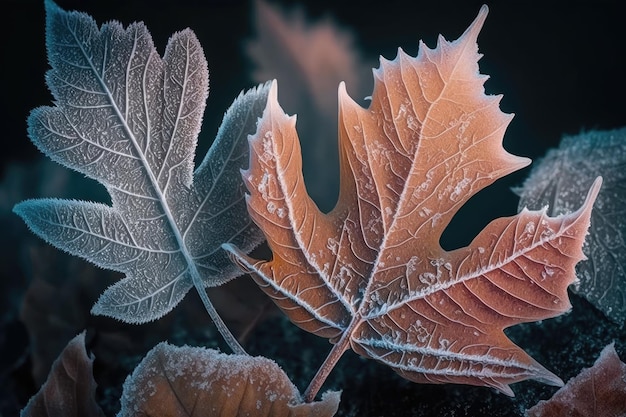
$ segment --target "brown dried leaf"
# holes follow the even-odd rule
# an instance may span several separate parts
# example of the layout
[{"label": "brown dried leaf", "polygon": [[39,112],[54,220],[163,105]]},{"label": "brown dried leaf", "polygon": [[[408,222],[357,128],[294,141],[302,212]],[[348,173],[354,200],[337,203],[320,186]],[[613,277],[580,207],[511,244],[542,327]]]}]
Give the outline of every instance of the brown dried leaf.
[{"label": "brown dried leaf", "polygon": [[604,348],[599,357],[591,368],[584,369],[580,374],[568,381],[566,385],[557,391],[550,400],[542,401],[527,411],[527,417],[557,417],[561,416],[578,417],[621,417],[626,416],[626,364],[620,360],[615,350],[613,342]]},{"label": "brown dried leaf", "polygon": [[47,380],[35,396],[31,398],[27,405],[21,412],[21,417],[104,417],[104,414],[95,401],[96,384],[92,375],[92,369],[93,357],[88,356],[85,349],[85,333],[83,332],[72,339],[54,364]]},{"label": "brown dried leaf", "polygon": [[[30,344],[30,359],[32,363],[32,374],[36,383],[44,383],[53,362],[76,333],[91,326],[89,310],[101,290],[105,289],[107,284],[115,282],[115,272],[104,271],[86,263],[79,259],[60,253],[50,246],[37,242],[30,243],[26,238],[21,242],[27,253],[27,263],[31,267],[22,271],[30,283],[20,306],[20,318],[29,334]],[[102,358],[98,351],[98,358]]]},{"label": "brown dried leaf", "polygon": [[338,190],[337,177],[339,173],[338,153],[335,143],[337,116],[336,87],[343,80],[349,90],[361,99],[371,91],[369,65],[364,64],[364,59],[358,52],[351,32],[330,18],[312,22],[301,8],[288,12],[263,0],[256,0],[254,13],[255,38],[247,42],[246,49],[255,69],[252,77],[260,82],[272,79],[280,79],[284,94],[281,100],[284,106],[300,115],[299,128],[301,143],[305,158],[303,172],[309,194],[322,210],[329,211],[336,200]]},{"label": "brown dried leaf", "polygon": [[320,402],[303,404],[297,389],[276,363],[266,358],[240,355],[226,355],[214,350],[187,346],[177,347],[162,342],[150,351],[124,384],[120,417],[141,416],[168,417],[180,416],[201,417],[235,417],[240,416],[271,417],[284,417],[333,416],[337,410],[341,392],[327,392]]},{"label": "brown dried leaf", "polygon": [[360,91],[366,83],[362,76],[366,72],[361,70],[363,59],[355,51],[352,35],[348,30],[340,28],[338,24],[329,19],[310,23],[301,9],[289,14],[262,0],[257,0],[255,4],[255,20],[256,38],[247,43],[247,51],[255,65],[254,79],[262,82],[274,78],[285,79],[297,92],[289,91],[286,98],[290,104],[295,104],[302,99],[298,93],[304,93],[310,98],[309,105],[336,119],[336,102],[333,96],[329,97],[328,92],[334,93],[337,83],[343,80],[349,87]]},{"label": "brown dried leaf", "polygon": [[306,395],[309,400],[341,354],[350,347],[362,356],[382,361],[408,380],[427,383],[460,383],[493,387],[508,395],[514,395],[508,384],[530,378],[559,386],[563,382],[511,342],[502,331],[506,327],[556,316],[570,309],[566,288],[575,280],[574,266],[583,256],[581,248],[588,227],[591,208],[601,183],[597,180],[582,207],[573,214],[551,218],[543,211],[523,211],[516,216],[493,220],[468,246],[447,252],[439,244],[440,237],[454,215],[473,195],[502,176],[528,165],[529,160],[508,154],[502,147],[503,134],[512,116],[499,111],[500,96],[485,96],[483,84],[487,77],[478,73],[477,35],[488,13],[484,5],[475,21],[455,43],[441,38],[435,50],[421,44],[417,59],[400,52],[394,61],[381,60],[381,68],[374,71],[375,83],[371,106],[365,110],[349,98],[342,84],[339,89],[340,115],[341,192],[337,206],[327,216],[319,211],[303,187],[300,151],[293,117],[287,117],[278,104],[275,82],[256,134],[251,139],[251,163],[244,176],[250,195],[248,201],[249,213],[264,232],[273,254],[271,262],[253,259],[230,245],[224,245],[244,268],[254,272],[256,281],[295,324],[336,344]]}]

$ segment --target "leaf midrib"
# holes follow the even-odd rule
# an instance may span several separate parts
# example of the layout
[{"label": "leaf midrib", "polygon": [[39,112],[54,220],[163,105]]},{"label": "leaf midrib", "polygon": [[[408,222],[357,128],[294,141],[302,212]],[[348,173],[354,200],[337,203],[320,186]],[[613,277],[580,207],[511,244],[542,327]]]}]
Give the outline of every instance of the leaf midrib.
[{"label": "leaf midrib", "polygon": [[[404,186],[398,200],[392,220],[388,230],[384,234],[371,273],[358,309],[351,321],[364,321],[370,318],[367,311],[368,299],[371,293],[372,284],[377,273],[380,263],[380,258],[386,246],[387,239],[394,228],[398,219],[401,217],[397,215],[407,200],[406,196],[408,188],[406,178]],[[419,140],[413,154],[410,172],[414,169],[418,154],[421,148],[424,127],[431,111],[444,95],[457,68],[462,56],[465,54],[467,45],[471,43],[465,40],[462,50],[459,54],[449,78],[438,95],[433,101],[427,100],[430,105],[417,133]],[[409,301],[402,300],[393,307],[397,308]],[[439,66],[436,66],[439,76],[443,79],[439,70]],[[385,314],[392,308],[384,308]],[[401,57],[398,55],[399,65],[401,65]],[[380,316],[383,314],[375,314],[371,318]],[[369,160],[369,152],[368,154],[368,162]]]},{"label": "leaf midrib", "polygon": [[[391,311],[401,307],[408,303],[419,299],[423,299],[434,293],[445,290],[459,284],[479,277],[499,269],[512,262],[516,259],[551,241],[564,236],[569,228],[573,226],[574,222],[566,227],[562,228],[557,232],[544,239],[539,239],[532,245],[521,251],[513,253],[509,256],[500,261],[495,263],[487,268],[481,268],[443,284],[436,286],[428,286],[425,291],[421,291],[410,297],[407,297],[395,303],[389,305],[385,308],[371,315],[363,315],[363,320],[369,320],[377,318],[387,314]],[[544,209],[540,221],[541,222],[546,214]],[[470,248],[466,246],[464,249]]]},{"label": "leaf midrib", "polygon": [[[169,209],[165,196],[158,185],[158,181],[151,169],[145,156],[129,126],[126,119],[122,114],[105,81],[100,75],[75,32],[71,27],[67,26],[75,41],[101,87],[104,91],[116,115],[121,122],[123,128],[130,140],[148,177],[152,187],[174,237],[178,247],[185,260],[187,268],[191,275],[193,284],[198,290],[202,289],[202,281],[198,270],[186,245],[172,213]],[[134,26],[133,51],[129,60],[128,65],[132,62],[136,45],[137,37],[137,26]],[[106,63],[106,58],[108,54],[108,44],[105,38],[105,43],[103,59],[103,70]],[[125,87],[126,91],[126,101],[129,96],[128,87],[128,79],[126,79]],[[185,78],[181,97],[184,97],[187,79]],[[189,59],[185,60],[185,70],[184,74],[187,75]],[[178,107],[177,122],[180,114],[182,103],[182,99]],[[149,121],[149,113],[145,107],[146,121]],[[176,279],[180,279],[185,275],[181,273]],[[142,85],[145,80],[145,72],[142,77]],[[128,69],[125,76],[128,77]]]}]

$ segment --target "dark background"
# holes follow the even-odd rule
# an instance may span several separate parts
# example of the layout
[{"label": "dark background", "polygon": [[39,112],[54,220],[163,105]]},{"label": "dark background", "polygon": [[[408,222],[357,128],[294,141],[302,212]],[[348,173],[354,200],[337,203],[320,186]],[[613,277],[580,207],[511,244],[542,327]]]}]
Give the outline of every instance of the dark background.
[{"label": "dark background", "polygon": [[[500,105],[503,111],[516,114],[505,136],[504,145],[512,153],[537,159],[549,148],[557,145],[562,136],[592,129],[613,129],[626,125],[626,74],[624,61],[626,45],[622,7],[618,1],[491,1],[489,15],[479,38],[479,49],[484,56],[480,63],[481,72],[491,75],[485,86],[487,93],[505,95]],[[245,53],[244,42],[253,36],[253,2],[238,0],[123,1],[119,0],[58,0],[59,7],[87,12],[99,23],[114,19],[126,24],[143,19],[152,34],[156,46],[162,54],[170,34],[186,27],[192,28],[200,40],[209,63],[211,86],[197,154],[202,156],[213,138],[225,111],[239,92],[256,84],[251,77],[251,64]],[[439,32],[449,40],[455,40],[474,18],[484,1],[345,1],[317,0],[296,2],[270,2],[281,4],[288,10],[297,4],[312,21],[329,18],[354,35],[354,44],[368,62],[377,62],[378,54],[393,60],[399,46],[412,55],[417,54],[417,40],[421,39],[434,48]],[[26,136],[26,118],[33,107],[51,104],[52,98],[45,85],[44,74],[47,69],[44,26],[43,0],[10,0],[4,2],[4,18],[0,29],[2,141],[5,145],[0,153],[2,162],[31,159],[39,154]],[[521,184],[531,168],[527,168],[509,176],[475,196],[459,215],[480,214],[480,219],[463,229],[463,234],[447,243],[444,234],[444,246],[452,247],[464,244],[493,217],[516,213],[517,198],[508,188]],[[300,121],[308,115],[298,114]]]},{"label": "dark background", "polygon": [[[501,105],[503,111],[517,114],[505,139],[509,151],[534,158],[541,155],[546,147],[557,143],[562,134],[576,134],[582,130],[615,128],[626,125],[626,75],[624,61],[626,45],[622,7],[619,2],[597,1],[489,1],[490,12],[479,39],[480,51],[485,55],[480,64],[482,73],[491,75],[486,87],[488,93],[505,95]],[[58,5],[67,10],[74,9],[91,14],[99,24],[114,19],[126,24],[139,20],[145,21],[161,54],[171,33],[189,26],[197,34],[208,58],[211,77],[211,91],[205,116],[204,133],[212,138],[225,110],[240,90],[252,86],[242,41],[252,36],[251,2],[238,0],[121,1],[117,0],[58,0]],[[298,2],[312,19],[330,16],[343,28],[352,30],[361,53],[373,61],[379,54],[391,59],[399,46],[412,55],[416,54],[418,38],[433,48],[439,32],[450,40],[457,38],[474,18],[483,1],[408,2],[389,0],[383,2],[314,0]],[[0,27],[2,134],[5,145],[2,160],[30,158],[36,152],[26,137],[25,120],[31,108],[52,102],[43,77],[47,68],[44,31],[44,9],[42,0],[5,0],[3,23]]]}]

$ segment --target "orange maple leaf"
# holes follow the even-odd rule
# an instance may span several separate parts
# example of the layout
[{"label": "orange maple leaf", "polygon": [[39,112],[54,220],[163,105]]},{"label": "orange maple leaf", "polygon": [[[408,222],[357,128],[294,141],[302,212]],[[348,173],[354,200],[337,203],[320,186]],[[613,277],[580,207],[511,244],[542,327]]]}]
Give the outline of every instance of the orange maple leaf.
[{"label": "orange maple leaf", "polygon": [[339,129],[341,178],[339,202],[329,214],[322,214],[307,194],[303,181],[300,150],[293,117],[286,116],[278,104],[275,81],[256,134],[250,139],[251,163],[243,175],[249,191],[248,210],[254,221],[264,232],[274,257],[269,261],[252,259],[231,245],[224,246],[241,266],[252,272],[256,281],[297,326],[331,340],[335,345],[305,394],[311,401],[340,356],[350,347],[360,355],[382,362],[410,381],[429,383],[460,383],[493,387],[508,395],[514,395],[509,384],[531,377],[556,386],[563,382],[508,339],[502,329],[517,324],[557,316],[571,308],[566,289],[575,279],[574,265],[584,257],[581,248],[589,223],[590,211],[602,181],[597,179],[581,209],[568,215],[550,218],[545,211],[523,211],[517,215],[492,221],[467,247],[446,252],[439,244],[440,236],[459,208],[480,190],[504,176],[529,164],[531,160],[508,154],[501,145],[504,132],[512,116],[499,111],[500,96],[485,96],[483,82],[489,77],[479,74],[476,38],[489,10],[484,5],[473,23],[457,41],[451,43],[440,37],[436,50],[421,44],[416,59],[400,50],[395,61],[381,60],[381,67],[374,71],[375,85],[370,107],[365,110],[348,97],[343,84],[339,87]]}]

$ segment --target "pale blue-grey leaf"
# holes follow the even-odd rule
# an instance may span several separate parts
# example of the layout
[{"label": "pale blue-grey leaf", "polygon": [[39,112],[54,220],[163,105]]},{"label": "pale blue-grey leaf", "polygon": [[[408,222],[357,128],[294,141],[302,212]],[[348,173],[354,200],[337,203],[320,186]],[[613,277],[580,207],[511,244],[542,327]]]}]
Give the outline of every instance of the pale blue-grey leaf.
[{"label": "pale blue-grey leaf", "polygon": [[575,136],[564,137],[559,148],[550,150],[536,166],[521,188],[516,190],[520,196],[519,208],[537,209],[547,205],[549,215],[555,215],[573,211],[584,197],[591,184],[597,176],[603,176],[603,185],[592,211],[590,228],[583,250],[588,259],[577,264],[579,283],[572,289],[584,297],[613,320],[623,325],[626,320],[626,127],[617,130],[607,131],[592,131]]},{"label": "pale blue-grey leaf", "polygon": [[159,318],[175,307],[193,285],[203,294],[205,287],[220,285],[240,274],[219,246],[229,241],[251,251],[263,238],[248,217],[239,170],[247,165],[248,155],[247,135],[253,133],[266,101],[268,85],[259,86],[238,97],[227,112],[213,145],[194,174],[194,154],[208,92],[208,68],[202,49],[193,32],[187,29],[172,35],[162,59],[158,54],[144,23],[133,23],[127,28],[114,21],[98,27],[93,19],[84,13],[64,11],[51,1],[46,0],[47,48],[51,67],[46,78],[55,101],[54,106],[34,109],[28,120],[28,132],[33,143],[53,160],[101,182],[110,194],[112,205],[55,199],[26,200],[13,208],[36,234],[61,249],[86,259],[101,267],[123,272],[127,276],[104,292],[92,310],[94,314],[107,315],[130,323],[141,323]]}]

